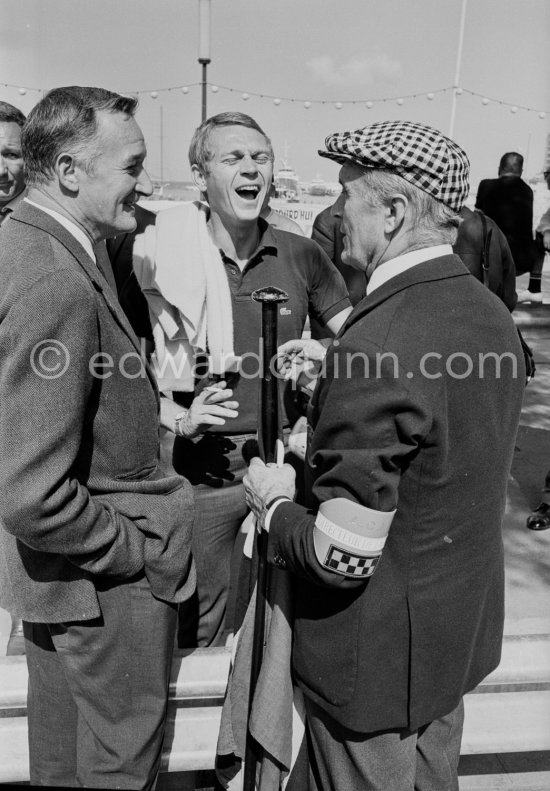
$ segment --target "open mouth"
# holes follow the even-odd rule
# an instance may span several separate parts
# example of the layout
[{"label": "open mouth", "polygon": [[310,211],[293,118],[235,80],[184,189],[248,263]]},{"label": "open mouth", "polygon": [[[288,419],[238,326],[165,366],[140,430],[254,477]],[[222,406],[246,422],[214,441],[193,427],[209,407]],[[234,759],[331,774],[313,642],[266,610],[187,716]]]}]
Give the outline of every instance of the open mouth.
[{"label": "open mouth", "polygon": [[243,199],[249,201],[255,201],[260,193],[261,189],[260,185],[242,185],[244,186],[237,187],[235,191]]}]

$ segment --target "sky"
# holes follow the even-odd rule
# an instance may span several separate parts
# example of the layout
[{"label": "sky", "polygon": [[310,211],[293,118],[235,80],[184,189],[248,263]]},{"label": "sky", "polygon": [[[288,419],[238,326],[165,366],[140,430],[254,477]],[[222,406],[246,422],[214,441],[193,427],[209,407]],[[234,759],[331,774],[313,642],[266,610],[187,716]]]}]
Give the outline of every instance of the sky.
[{"label": "sky", "polygon": [[[211,0],[210,53],[207,114],[238,109],[253,116],[272,139],[279,168],[284,154],[304,182],[319,176],[328,181],[337,181],[338,165],[316,155],[328,133],[359,128],[379,119],[417,120],[449,133],[463,0]],[[179,180],[191,178],[186,154],[192,133],[201,120],[198,0],[0,0],[0,97],[28,112],[41,96],[40,90],[69,84],[96,85],[122,92],[139,92],[140,105],[137,116],[149,148],[148,168],[152,177]],[[510,150],[520,151],[526,158],[525,177],[531,177],[543,170],[550,123],[550,0],[467,0],[459,85],[465,90],[457,97],[453,138],[466,149],[471,161],[473,190],[480,179],[495,176],[501,154]],[[395,100],[414,94],[424,94],[399,104]],[[482,97],[498,100],[482,104]]]}]

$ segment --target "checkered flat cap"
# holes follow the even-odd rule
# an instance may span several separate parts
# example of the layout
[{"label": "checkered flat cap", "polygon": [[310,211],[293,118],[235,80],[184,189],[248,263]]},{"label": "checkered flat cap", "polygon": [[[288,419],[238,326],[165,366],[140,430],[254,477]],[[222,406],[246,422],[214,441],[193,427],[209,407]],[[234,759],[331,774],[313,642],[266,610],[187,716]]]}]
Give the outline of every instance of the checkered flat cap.
[{"label": "checkered flat cap", "polygon": [[413,122],[401,121],[377,122],[360,130],[330,134],[325,141],[327,151],[319,151],[320,155],[334,160],[342,164],[349,160],[363,167],[391,170],[457,212],[461,209],[469,191],[469,161],[465,152],[454,142],[433,128]]}]

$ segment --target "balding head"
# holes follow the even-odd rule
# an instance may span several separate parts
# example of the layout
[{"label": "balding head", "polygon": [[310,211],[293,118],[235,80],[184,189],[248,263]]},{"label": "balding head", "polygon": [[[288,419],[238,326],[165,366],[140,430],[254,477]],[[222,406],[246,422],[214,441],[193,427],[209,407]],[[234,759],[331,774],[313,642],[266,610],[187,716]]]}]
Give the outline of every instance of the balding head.
[{"label": "balding head", "polygon": [[503,155],[500,161],[498,175],[501,176],[508,175],[521,176],[523,169],[524,159],[522,155],[516,152],[508,152]]}]

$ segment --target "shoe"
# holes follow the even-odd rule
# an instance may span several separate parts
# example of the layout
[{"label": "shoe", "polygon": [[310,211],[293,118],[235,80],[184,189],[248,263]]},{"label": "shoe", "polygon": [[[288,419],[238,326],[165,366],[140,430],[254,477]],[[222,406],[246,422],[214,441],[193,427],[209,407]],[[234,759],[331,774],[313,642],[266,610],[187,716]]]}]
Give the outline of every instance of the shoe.
[{"label": "shoe", "polygon": [[543,501],[527,519],[526,525],[529,529],[537,531],[545,530],[550,528],[550,504]]},{"label": "shoe", "polygon": [[23,622],[20,618],[16,618],[13,614],[11,617],[11,627],[10,634],[6,648],[6,656],[23,656],[25,653],[25,638],[23,634]]},{"label": "shoe", "polygon": [[527,289],[517,291],[518,303],[527,302],[538,303],[542,304],[543,300],[543,296],[541,292],[536,293],[532,292]]}]

